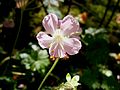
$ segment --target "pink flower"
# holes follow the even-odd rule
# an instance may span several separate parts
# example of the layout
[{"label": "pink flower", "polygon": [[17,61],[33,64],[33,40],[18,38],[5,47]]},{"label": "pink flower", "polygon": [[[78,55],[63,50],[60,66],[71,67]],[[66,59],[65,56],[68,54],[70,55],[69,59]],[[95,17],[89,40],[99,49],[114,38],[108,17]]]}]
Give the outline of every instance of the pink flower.
[{"label": "pink flower", "polygon": [[22,8],[26,7],[26,6],[28,2],[28,0],[15,0],[16,2],[16,8]]},{"label": "pink flower", "polygon": [[81,48],[81,45],[82,47],[80,40],[79,42],[79,37],[78,33],[82,32],[81,31],[78,21],[74,19],[71,15],[67,15],[67,16],[62,19],[64,20],[59,20],[57,16],[54,14],[50,13],[50,14],[44,17],[43,22],[42,22],[44,27],[46,31],[47,32],[39,32],[37,35],[37,39],[39,44],[43,49],[45,48],[49,48],[49,53],[51,57],[56,58],[58,57],[61,58],[67,57],[67,54],[72,55],[77,54]]}]

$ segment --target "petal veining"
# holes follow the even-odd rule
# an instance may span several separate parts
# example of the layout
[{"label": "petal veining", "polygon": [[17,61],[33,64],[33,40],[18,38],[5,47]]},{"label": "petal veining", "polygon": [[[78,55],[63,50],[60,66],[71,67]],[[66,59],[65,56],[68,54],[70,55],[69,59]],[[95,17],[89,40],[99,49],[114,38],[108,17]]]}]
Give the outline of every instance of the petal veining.
[{"label": "petal veining", "polygon": [[49,36],[44,32],[39,32],[36,37],[37,37],[38,42],[41,47],[44,48],[49,48],[49,47],[53,40],[53,38]]},{"label": "petal veining", "polygon": [[81,46],[82,46],[80,41],[78,39],[74,38],[69,38],[65,40],[64,39],[63,46],[64,48],[67,53],[67,54],[72,55],[77,54],[81,48]]},{"label": "petal veining", "polygon": [[57,29],[58,25],[58,19],[56,15],[51,13],[49,15],[45,16],[42,22],[43,25],[45,29],[48,34],[53,34],[56,29]]},{"label": "petal veining", "polygon": [[44,17],[43,22],[42,21],[44,28],[47,30],[44,32],[39,32],[37,36],[37,38],[39,45],[43,48],[49,48],[49,53],[51,57],[55,58],[59,57],[57,58],[62,58],[67,57],[67,54],[72,55],[79,53],[79,49],[80,50],[82,46],[80,40],[79,42],[80,38],[79,36],[81,32],[81,27],[80,29],[79,23],[75,18],[70,15],[67,15],[67,16],[62,19],[64,20],[59,20],[55,14],[50,13],[49,15],[48,13],[48,15]]},{"label": "petal veining", "polygon": [[79,22],[74,18],[70,15],[67,15],[67,16],[63,18],[62,22],[60,24],[61,31],[62,29],[65,35],[70,35],[74,33],[78,32],[80,27],[79,26]]},{"label": "petal veining", "polygon": [[49,52],[51,56],[56,57],[62,58],[66,56],[65,52],[66,53],[64,50],[63,46],[59,43],[52,43],[49,49]]}]

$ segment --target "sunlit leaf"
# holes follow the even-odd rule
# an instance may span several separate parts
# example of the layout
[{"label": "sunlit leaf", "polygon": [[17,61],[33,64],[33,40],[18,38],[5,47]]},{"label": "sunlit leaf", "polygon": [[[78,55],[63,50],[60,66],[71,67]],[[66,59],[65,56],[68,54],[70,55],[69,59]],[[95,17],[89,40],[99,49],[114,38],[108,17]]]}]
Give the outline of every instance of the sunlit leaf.
[{"label": "sunlit leaf", "polygon": [[67,83],[68,82],[72,81],[71,80],[71,75],[68,73],[66,76]]}]

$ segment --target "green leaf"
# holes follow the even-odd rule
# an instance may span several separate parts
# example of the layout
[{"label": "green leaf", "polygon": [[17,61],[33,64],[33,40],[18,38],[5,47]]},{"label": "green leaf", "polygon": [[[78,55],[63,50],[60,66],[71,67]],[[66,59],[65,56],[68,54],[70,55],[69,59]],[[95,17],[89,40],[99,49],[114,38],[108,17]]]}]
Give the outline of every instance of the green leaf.
[{"label": "green leaf", "polygon": [[77,81],[78,82],[80,78],[79,75],[75,75],[72,79],[72,81]]},{"label": "green leaf", "polygon": [[66,78],[67,82],[70,82],[71,80],[71,75],[68,73],[67,72]]}]

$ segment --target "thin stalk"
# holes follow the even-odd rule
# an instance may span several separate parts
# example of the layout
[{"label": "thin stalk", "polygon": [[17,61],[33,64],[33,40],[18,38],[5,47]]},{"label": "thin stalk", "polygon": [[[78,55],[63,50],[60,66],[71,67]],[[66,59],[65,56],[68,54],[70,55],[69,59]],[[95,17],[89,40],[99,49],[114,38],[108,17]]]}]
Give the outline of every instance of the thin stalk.
[{"label": "thin stalk", "polygon": [[25,9],[25,11],[31,10],[35,10],[36,9],[41,8],[41,6],[36,6],[38,7],[30,8]]},{"label": "thin stalk", "polygon": [[[11,51],[10,54],[10,59],[11,61],[13,51],[16,45],[19,35],[21,28],[23,15],[24,9],[21,9],[21,11],[20,22],[19,26],[16,38]],[[5,69],[3,73],[3,75],[6,73],[7,69],[8,65],[9,67],[9,62],[8,62]]]},{"label": "thin stalk", "polygon": [[24,9],[21,9],[21,11],[20,22],[17,34],[13,47],[12,50],[12,52],[11,52],[12,54],[15,47],[20,33],[22,24],[23,15]]},{"label": "thin stalk", "polygon": [[74,0],[72,0],[72,4],[78,6],[79,7],[83,7],[81,8],[85,10],[96,17],[99,22],[100,19],[96,13],[92,10],[91,10],[83,5],[84,4],[81,4],[78,2]]},{"label": "thin stalk", "polygon": [[52,66],[42,81],[38,88],[38,90],[40,90],[42,86],[47,78],[51,73],[57,64],[59,60],[59,58],[57,58]]},{"label": "thin stalk", "polygon": [[31,4],[34,0],[30,0],[32,1],[28,1],[28,5],[27,3],[26,7]]},{"label": "thin stalk", "polygon": [[47,16],[47,13],[48,15],[47,8],[44,6],[43,1],[44,0],[40,0],[41,3],[44,10]]},{"label": "thin stalk", "polygon": [[101,27],[104,21],[106,16],[109,9],[109,8],[111,1],[112,0],[108,0],[108,1],[104,15],[101,21],[100,22],[99,27]]},{"label": "thin stalk", "polygon": [[65,15],[65,16],[69,14],[72,3],[72,0],[69,0],[68,3],[68,9]]},{"label": "thin stalk", "polygon": [[116,10],[117,10],[117,8],[119,5],[120,0],[118,0],[116,4],[110,17],[108,20],[107,24],[104,26],[107,28],[112,19],[114,15]]}]

